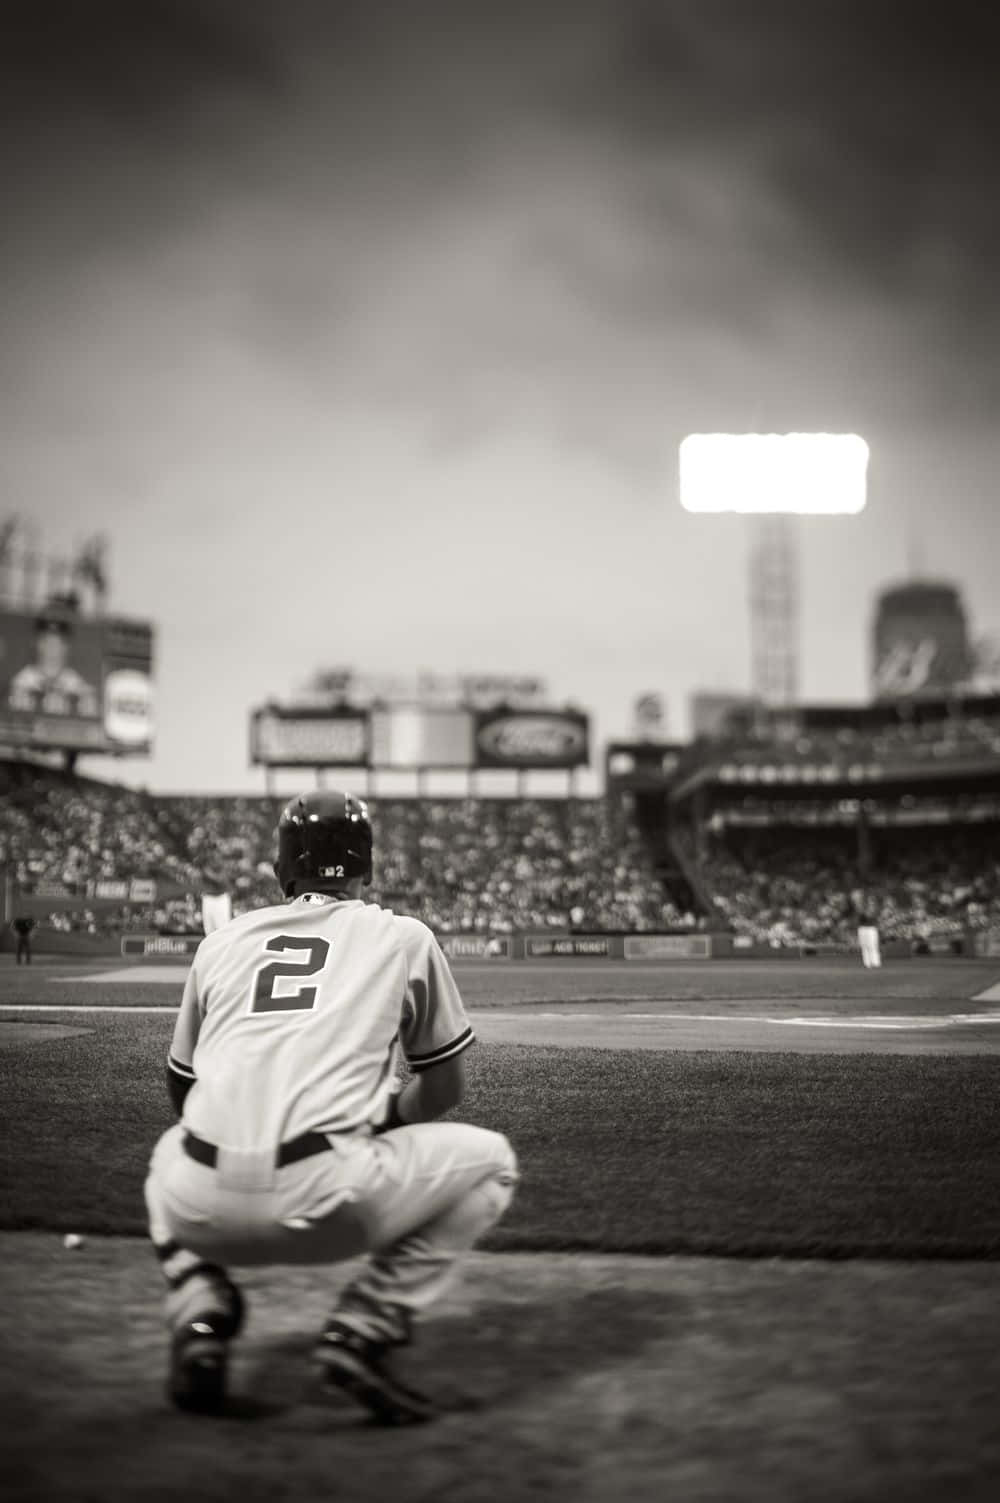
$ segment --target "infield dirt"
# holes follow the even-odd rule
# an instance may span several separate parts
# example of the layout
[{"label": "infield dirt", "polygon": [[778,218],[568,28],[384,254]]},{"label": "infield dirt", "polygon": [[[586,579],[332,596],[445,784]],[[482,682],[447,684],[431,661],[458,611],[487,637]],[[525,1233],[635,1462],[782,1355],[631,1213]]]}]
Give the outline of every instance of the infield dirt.
[{"label": "infield dirt", "polygon": [[256,1271],[244,1278],[252,1314],[233,1366],[231,1408],[218,1420],[179,1415],[163,1399],[166,1344],[159,1319],[157,1275],[147,1248],[135,1240],[91,1238],[76,1252],[44,1232],[0,1234],[0,1299],[18,1317],[7,1333],[3,1386],[2,1481],[10,1501],[160,1503],[184,1497],[217,1502],[292,1499],[482,1502],[547,1497],[596,1503],[673,1498],[709,1503],[996,1497],[1000,1479],[996,1399],[1000,1378],[1000,1323],[993,1267],[987,1264],[900,1263],[476,1254],[408,1356],[408,1372],[439,1395],[451,1410],[431,1426],[395,1432],[372,1428],[354,1409],[330,1410],[310,1386],[308,1347],[348,1266],[325,1274],[299,1270]]}]

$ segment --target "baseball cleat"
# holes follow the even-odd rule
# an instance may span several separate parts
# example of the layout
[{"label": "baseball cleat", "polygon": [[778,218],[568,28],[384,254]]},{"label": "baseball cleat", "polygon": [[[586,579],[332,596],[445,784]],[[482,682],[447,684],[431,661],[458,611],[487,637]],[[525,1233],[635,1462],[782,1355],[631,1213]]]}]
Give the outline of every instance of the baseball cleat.
[{"label": "baseball cleat", "polygon": [[214,1330],[210,1320],[194,1320],[176,1334],[172,1341],[168,1394],[173,1403],[182,1410],[200,1413],[219,1413],[225,1401],[228,1342]]},{"label": "baseball cleat", "polygon": [[432,1400],[402,1383],[386,1366],[388,1347],[365,1337],[345,1326],[331,1322],[324,1332],[314,1352],[325,1387],[345,1393],[369,1410],[377,1422],[387,1425],[401,1425],[424,1422],[433,1418],[438,1411]]}]

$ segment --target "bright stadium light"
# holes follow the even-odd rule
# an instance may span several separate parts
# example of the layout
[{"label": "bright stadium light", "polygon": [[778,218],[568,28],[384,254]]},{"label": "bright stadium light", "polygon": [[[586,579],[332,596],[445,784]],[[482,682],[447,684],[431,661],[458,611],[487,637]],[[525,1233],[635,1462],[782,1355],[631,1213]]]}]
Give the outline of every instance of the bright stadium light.
[{"label": "bright stadium light", "polygon": [[689,434],[679,446],[681,506],[693,513],[807,514],[857,514],[866,505],[866,480],[869,451],[867,443],[855,434],[715,434]]}]

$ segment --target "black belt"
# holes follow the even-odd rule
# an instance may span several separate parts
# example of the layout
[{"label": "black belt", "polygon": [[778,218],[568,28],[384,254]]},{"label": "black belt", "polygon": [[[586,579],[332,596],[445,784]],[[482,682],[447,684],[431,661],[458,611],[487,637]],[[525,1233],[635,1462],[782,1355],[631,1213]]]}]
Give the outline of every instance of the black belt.
[{"label": "black belt", "polygon": [[[279,1145],[276,1158],[277,1167],[282,1167],[330,1149],[331,1145],[327,1137],[317,1132],[308,1132]],[[185,1151],[195,1161],[212,1168],[216,1167],[219,1150],[217,1146],[202,1139],[186,1128],[182,1140]]]}]

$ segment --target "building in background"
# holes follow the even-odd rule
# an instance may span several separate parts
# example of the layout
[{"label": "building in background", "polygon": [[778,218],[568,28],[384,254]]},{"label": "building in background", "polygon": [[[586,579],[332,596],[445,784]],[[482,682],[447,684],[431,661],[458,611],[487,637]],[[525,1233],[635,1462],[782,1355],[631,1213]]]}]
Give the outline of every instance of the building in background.
[{"label": "building in background", "polygon": [[972,655],[965,610],[959,590],[949,583],[937,581],[915,581],[883,590],[877,599],[872,634],[871,682],[873,699],[885,699],[932,696],[951,693],[967,683],[972,671]]},{"label": "building in background", "polygon": [[690,695],[689,712],[692,738],[716,739],[731,732],[735,728],[742,733],[753,722],[758,706],[757,700],[747,694],[728,691],[696,690]]},{"label": "building in background", "polygon": [[632,734],[636,740],[660,741],[665,737],[667,729],[666,705],[663,695],[655,691],[649,691],[637,695],[633,702],[632,711]]}]

